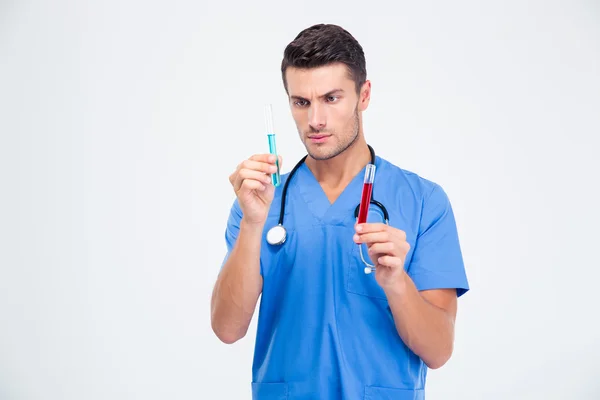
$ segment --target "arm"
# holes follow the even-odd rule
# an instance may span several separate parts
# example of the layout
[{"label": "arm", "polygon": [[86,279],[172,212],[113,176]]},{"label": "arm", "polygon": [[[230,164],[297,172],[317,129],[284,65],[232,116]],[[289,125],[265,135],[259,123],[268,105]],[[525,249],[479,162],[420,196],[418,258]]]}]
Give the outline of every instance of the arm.
[{"label": "arm", "polygon": [[408,274],[404,273],[396,288],[390,288],[385,291],[393,316],[396,328],[404,343],[416,354],[422,359],[429,368],[436,369],[444,365],[452,355],[454,339],[454,325],[457,309],[456,289],[448,289],[430,290],[419,292]]},{"label": "arm", "polygon": [[276,172],[275,156],[268,155],[256,155],[238,165],[235,172],[229,178],[237,197],[231,210],[226,231],[228,255],[222,267],[214,287],[211,299],[211,327],[221,341],[231,344],[244,337],[247,331],[263,287],[263,281],[260,269],[260,260],[262,233],[269,207],[274,195],[274,188],[271,184],[271,179],[266,173]]},{"label": "arm", "polygon": [[213,289],[211,304],[211,319],[212,329],[220,340],[229,344],[233,343],[245,336],[255,310],[258,299],[262,290],[262,277],[260,273],[260,244],[262,232],[262,226],[247,223],[242,219],[238,238],[229,256],[225,262]]},{"label": "arm", "polygon": [[410,264],[405,268],[406,257],[410,249],[405,232],[384,224],[371,224],[357,225],[355,241],[368,243],[370,259],[377,265],[376,278],[386,295],[398,333],[406,345],[432,369],[438,368],[445,364],[452,355],[454,339],[454,326],[457,309],[457,298],[466,292],[469,288],[464,268],[454,217],[449,201],[441,188],[435,185],[425,201],[419,230]]}]

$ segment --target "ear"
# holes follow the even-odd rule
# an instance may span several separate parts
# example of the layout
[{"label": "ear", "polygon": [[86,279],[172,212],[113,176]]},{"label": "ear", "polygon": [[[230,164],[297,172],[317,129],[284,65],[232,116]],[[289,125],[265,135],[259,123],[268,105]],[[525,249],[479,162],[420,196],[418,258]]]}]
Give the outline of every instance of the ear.
[{"label": "ear", "polygon": [[367,79],[363,85],[362,85],[359,96],[359,103],[358,105],[359,111],[363,111],[367,109],[368,106],[370,101],[371,91],[371,82]]}]

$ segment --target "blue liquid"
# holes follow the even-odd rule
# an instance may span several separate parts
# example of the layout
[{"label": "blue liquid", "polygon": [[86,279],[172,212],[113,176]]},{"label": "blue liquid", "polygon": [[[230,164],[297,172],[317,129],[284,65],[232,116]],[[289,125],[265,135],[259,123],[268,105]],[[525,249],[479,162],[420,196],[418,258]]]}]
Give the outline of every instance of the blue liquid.
[{"label": "blue liquid", "polygon": [[275,134],[268,134],[269,146],[269,150],[270,154],[272,154],[276,156],[276,165],[277,169],[276,173],[272,174],[271,176],[272,182],[275,187],[279,186],[281,182],[280,177],[280,169],[279,162],[277,154],[275,139]]}]

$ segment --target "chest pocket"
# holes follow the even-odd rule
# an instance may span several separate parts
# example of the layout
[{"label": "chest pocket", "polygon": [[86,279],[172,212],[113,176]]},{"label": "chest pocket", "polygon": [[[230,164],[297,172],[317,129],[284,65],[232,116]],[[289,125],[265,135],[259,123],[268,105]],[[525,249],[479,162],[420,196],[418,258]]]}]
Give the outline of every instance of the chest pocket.
[{"label": "chest pocket", "polygon": [[[370,274],[364,273],[366,266],[362,260],[360,253],[359,245],[355,244],[349,253],[346,262],[345,281],[346,290],[351,293],[368,297],[387,300],[387,297],[384,291],[375,279],[375,270]],[[404,268],[406,272],[412,258],[414,243],[412,232],[407,232],[407,239],[410,245],[410,249],[406,257]],[[363,244],[362,249],[364,260],[372,266],[373,263],[368,254],[367,246]]]},{"label": "chest pocket", "polygon": [[[351,293],[368,297],[387,300],[385,293],[381,287],[377,282],[375,278],[375,272],[366,275],[364,271],[366,266],[362,261],[358,244],[354,245],[349,253],[347,253],[345,277],[346,283],[345,281],[346,290]],[[363,245],[363,255],[366,261],[370,264],[373,264],[366,251],[366,245]]]}]

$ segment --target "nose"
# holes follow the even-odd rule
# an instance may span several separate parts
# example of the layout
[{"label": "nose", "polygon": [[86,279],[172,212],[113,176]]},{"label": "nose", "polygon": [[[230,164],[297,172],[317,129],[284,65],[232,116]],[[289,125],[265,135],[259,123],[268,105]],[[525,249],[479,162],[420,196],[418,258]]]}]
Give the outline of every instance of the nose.
[{"label": "nose", "polygon": [[310,107],[309,112],[309,124],[313,130],[318,131],[323,130],[326,126],[326,114],[324,108],[317,104],[312,103]]}]

